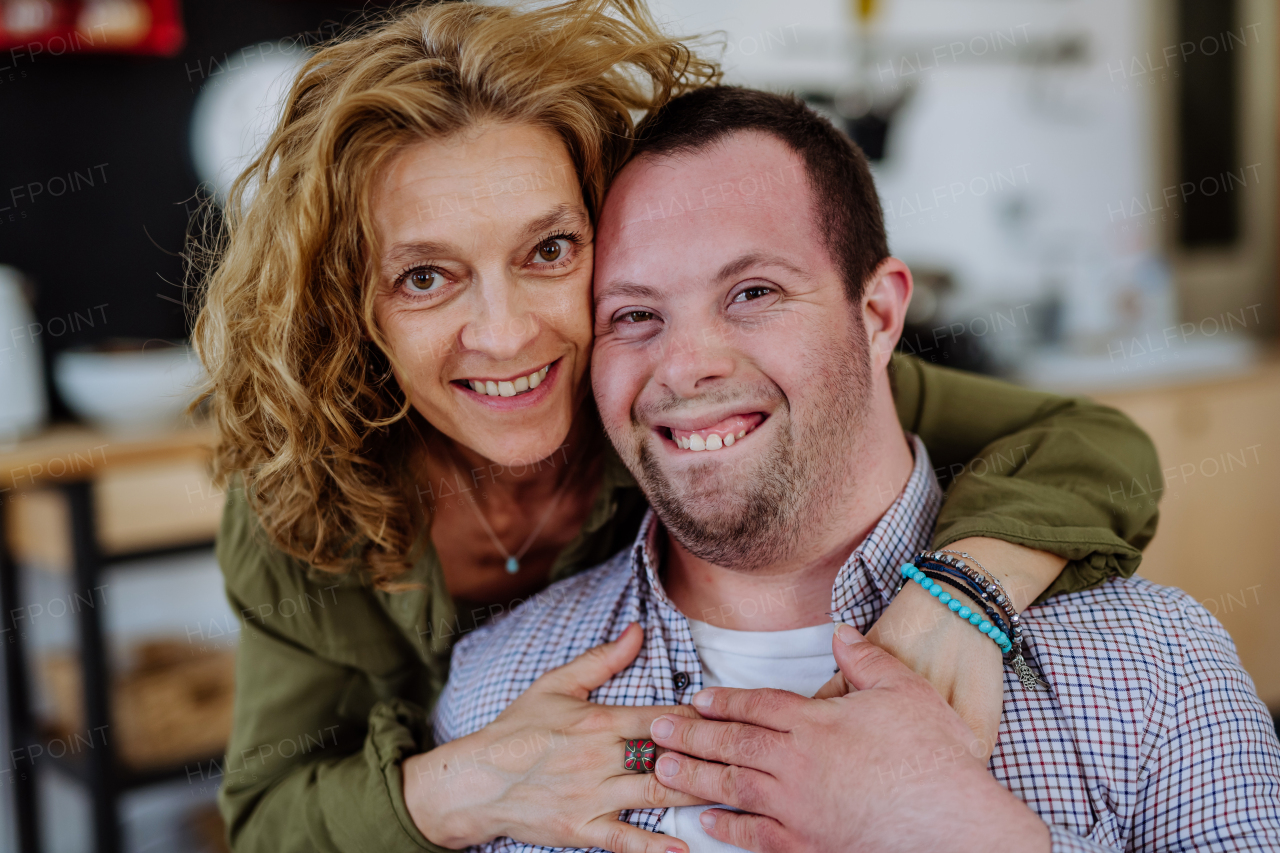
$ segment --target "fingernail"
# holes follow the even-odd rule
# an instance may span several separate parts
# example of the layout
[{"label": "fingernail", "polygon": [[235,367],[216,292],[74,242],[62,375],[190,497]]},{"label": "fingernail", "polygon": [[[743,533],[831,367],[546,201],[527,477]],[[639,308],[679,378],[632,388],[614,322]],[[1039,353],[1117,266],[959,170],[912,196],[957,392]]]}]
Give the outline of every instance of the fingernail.
[{"label": "fingernail", "polygon": [[672,721],[665,717],[660,717],[651,724],[651,733],[653,737],[660,739],[665,739],[670,737],[674,731],[674,725]]},{"label": "fingernail", "polygon": [[864,639],[857,630],[850,626],[843,624],[839,624],[836,629],[836,635],[845,645],[852,645],[864,641]]},{"label": "fingernail", "polygon": [[699,815],[699,820],[704,830],[710,830],[714,828],[716,821],[715,815],[709,810],[705,810]]},{"label": "fingernail", "polygon": [[692,697],[692,704],[700,711],[704,711],[710,709],[713,697],[711,690],[701,690]]},{"label": "fingernail", "polygon": [[668,754],[661,757],[657,764],[657,769],[659,774],[665,777],[673,777],[678,773],[679,765],[677,759]]},{"label": "fingernail", "polygon": [[684,853],[683,848],[675,847],[669,847],[664,853]]}]

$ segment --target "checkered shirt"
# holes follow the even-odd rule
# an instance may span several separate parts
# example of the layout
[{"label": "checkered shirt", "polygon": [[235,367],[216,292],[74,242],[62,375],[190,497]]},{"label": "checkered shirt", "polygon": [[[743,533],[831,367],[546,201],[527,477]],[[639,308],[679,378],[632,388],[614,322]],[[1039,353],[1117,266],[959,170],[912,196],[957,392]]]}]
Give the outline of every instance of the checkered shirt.
[{"label": "checkered shirt", "polygon": [[[1051,686],[1050,692],[1029,692],[1006,670],[1003,718],[989,768],[994,776],[1049,824],[1053,851],[1280,851],[1280,749],[1270,716],[1240,664],[1232,640],[1212,615],[1184,592],[1136,578],[1112,580],[1093,590],[1056,596],[1022,614],[1029,638],[1024,655]],[[554,585],[513,612],[465,637],[453,651],[451,676],[432,716],[437,742],[444,743],[483,728],[543,674],[614,638],[633,620],[643,626],[646,640],[634,663],[591,694],[592,702],[615,705],[667,705],[685,703],[704,685],[689,623],[664,593],[652,547],[656,519],[650,511],[634,543],[602,565]],[[942,497],[923,444],[912,436],[916,464],[904,490],[839,571],[832,593],[833,618],[867,631],[888,605],[898,582],[898,567],[928,545]],[[473,849],[485,853],[553,851],[503,837]],[[622,811],[620,819],[650,830],[657,828],[663,809]],[[878,772],[901,775],[922,770],[906,765]]]}]

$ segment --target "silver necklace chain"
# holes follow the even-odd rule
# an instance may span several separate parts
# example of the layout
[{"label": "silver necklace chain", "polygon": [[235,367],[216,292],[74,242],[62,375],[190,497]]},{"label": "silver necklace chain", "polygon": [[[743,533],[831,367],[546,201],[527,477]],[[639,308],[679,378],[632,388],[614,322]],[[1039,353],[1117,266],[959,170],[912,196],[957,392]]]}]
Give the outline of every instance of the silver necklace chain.
[{"label": "silver necklace chain", "polygon": [[513,575],[519,572],[520,561],[529,550],[557,507],[560,500],[569,487],[567,482],[557,492],[547,511],[517,553],[513,554],[508,551],[500,540],[475,501],[467,501],[479,519],[493,542],[505,559],[505,569],[507,573]]}]

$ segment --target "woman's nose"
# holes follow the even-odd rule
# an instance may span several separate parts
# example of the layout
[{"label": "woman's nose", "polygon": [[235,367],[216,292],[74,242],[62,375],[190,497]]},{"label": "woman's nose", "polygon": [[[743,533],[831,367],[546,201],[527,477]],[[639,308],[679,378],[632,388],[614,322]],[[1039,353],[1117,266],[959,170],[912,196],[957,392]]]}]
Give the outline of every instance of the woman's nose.
[{"label": "woman's nose", "polygon": [[481,286],[475,289],[475,306],[472,318],[463,329],[462,344],[465,349],[480,352],[496,361],[505,361],[515,359],[527,345],[538,336],[539,324],[535,313],[529,308],[516,280],[511,275],[495,275],[481,282]]}]

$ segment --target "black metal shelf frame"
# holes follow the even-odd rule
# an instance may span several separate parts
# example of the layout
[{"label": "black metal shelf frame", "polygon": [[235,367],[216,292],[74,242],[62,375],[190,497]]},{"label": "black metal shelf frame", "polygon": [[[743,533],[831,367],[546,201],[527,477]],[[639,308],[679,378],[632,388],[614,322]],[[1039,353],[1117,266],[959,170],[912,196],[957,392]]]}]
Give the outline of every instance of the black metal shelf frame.
[{"label": "black metal shelf frame", "polygon": [[[96,741],[75,760],[42,761],[45,766],[60,767],[87,786],[90,798],[94,850],[98,853],[120,853],[122,842],[119,795],[129,789],[186,777],[186,767],[164,768],[140,772],[121,767],[111,738],[110,673],[107,661],[100,607],[90,606],[77,610],[86,730],[108,732],[101,744]],[[34,715],[23,635],[11,616],[22,607],[19,588],[19,568],[7,546],[4,512],[0,512],[0,605],[8,630],[0,634],[6,679],[7,705],[11,750],[42,743]],[[104,556],[97,540],[93,488],[91,480],[59,484],[68,504],[72,539],[73,575],[77,589],[95,590],[103,570],[113,564],[210,548],[211,541]],[[13,758],[12,786],[16,815],[16,839],[20,853],[41,853],[36,761],[26,761],[20,768]]]}]

